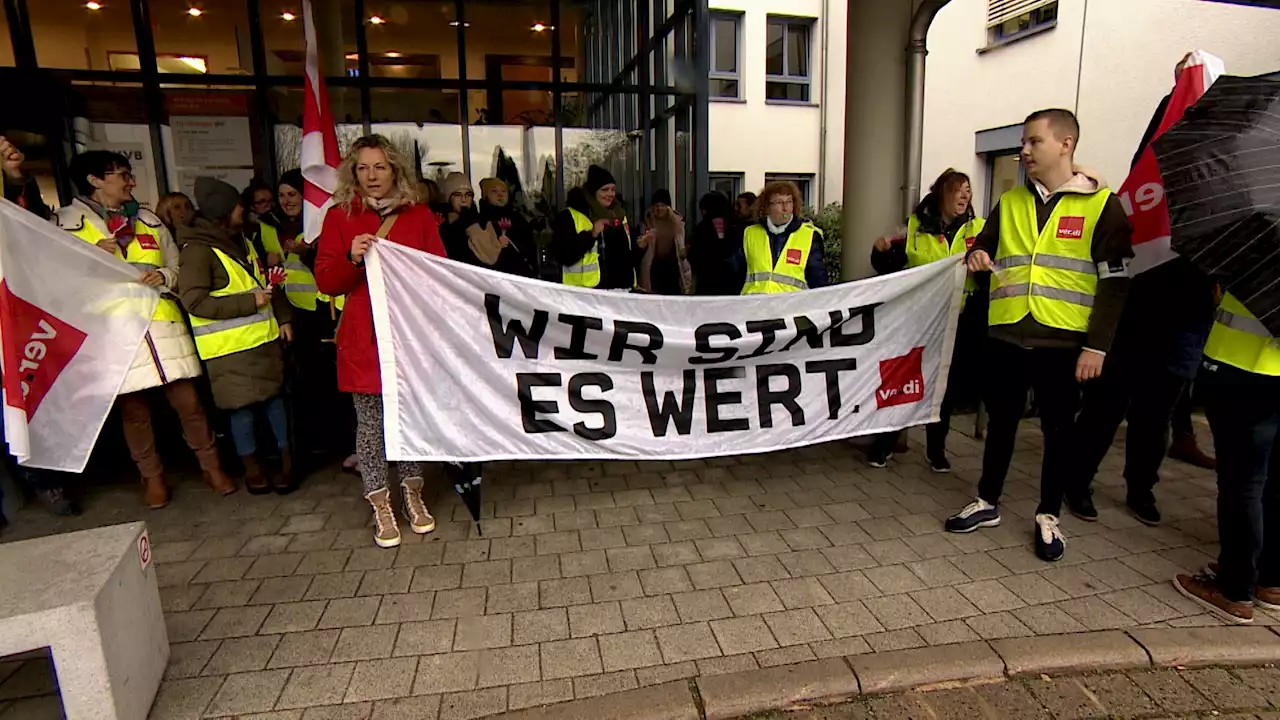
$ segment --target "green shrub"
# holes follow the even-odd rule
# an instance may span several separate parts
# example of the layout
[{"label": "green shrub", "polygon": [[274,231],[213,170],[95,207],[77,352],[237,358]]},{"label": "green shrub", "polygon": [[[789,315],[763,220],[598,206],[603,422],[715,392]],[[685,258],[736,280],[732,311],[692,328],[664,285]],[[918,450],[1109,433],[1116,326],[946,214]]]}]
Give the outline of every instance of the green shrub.
[{"label": "green shrub", "polygon": [[841,277],[842,237],[842,205],[838,203],[830,203],[818,211],[811,208],[805,208],[805,215],[823,232],[824,240],[824,260],[831,283],[839,282]]}]

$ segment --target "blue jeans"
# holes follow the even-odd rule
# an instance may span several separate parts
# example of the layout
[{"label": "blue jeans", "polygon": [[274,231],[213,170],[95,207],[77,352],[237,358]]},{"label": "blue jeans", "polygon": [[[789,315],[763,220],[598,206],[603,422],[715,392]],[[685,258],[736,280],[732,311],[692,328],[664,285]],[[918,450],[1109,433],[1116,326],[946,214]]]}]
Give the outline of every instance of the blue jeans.
[{"label": "blue jeans", "polygon": [[1280,588],[1280,447],[1280,378],[1251,373],[1207,360],[1196,379],[1206,404],[1206,414],[1212,431],[1217,460],[1218,492],[1218,520],[1220,547],[1218,578],[1224,595],[1234,601],[1252,600],[1255,587]]},{"label": "blue jeans", "polygon": [[237,409],[230,414],[230,427],[237,454],[243,457],[254,454],[257,449],[257,440],[255,432],[256,410],[260,407],[264,409],[266,415],[279,449],[283,451],[288,450],[288,438],[287,415],[283,395],[279,395],[261,403]]}]

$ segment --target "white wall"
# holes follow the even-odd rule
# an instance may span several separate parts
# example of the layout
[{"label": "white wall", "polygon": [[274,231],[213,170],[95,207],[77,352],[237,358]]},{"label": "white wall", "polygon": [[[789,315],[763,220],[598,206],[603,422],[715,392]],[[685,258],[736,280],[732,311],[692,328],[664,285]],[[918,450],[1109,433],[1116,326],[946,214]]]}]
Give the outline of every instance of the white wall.
[{"label": "white wall", "polygon": [[[763,186],[766,173],[814,174],[813,201],[819,201],[820,148],[822,141],[822,92],[823,0],[712,0],[712,9],[741,13],[739,43],[740,101],[711,101],[710,117],[709,171],[744,173],[743,190],[757,191]],[[767,17],[770,13],[816,19],[811,37],[811,104],[767,104],[765,97],[765,58]],[[845,0],[827,0],[832,12],[829,62],[832,69],[825,112],[828,119],[825,200],[829,202],[840,200],[843,120]]]},{"label": "white wall", "polygon": [[975,132],[1019,123],[1037,108],[1063,107],[1077,111],[1083,129],[1077,160],[1100,171],[1114,187],[1122,183],[1137,145],[1160,98],[1171,89],[1173,65],[1190,49],[1203,49],[1224,58],[1229,74],[1251,75],[1280,70],[1280,11],[1193,0],[1060,0],[1057,28],[980,54],[976,51],[986,45],[985,18],[987,0],[953,0],[940,12],[930,31],[927,75],[925,137],[922,176],[925,186],[948,166],[969,172],[980,208],[986,194],[986,160],[975,154]]}]

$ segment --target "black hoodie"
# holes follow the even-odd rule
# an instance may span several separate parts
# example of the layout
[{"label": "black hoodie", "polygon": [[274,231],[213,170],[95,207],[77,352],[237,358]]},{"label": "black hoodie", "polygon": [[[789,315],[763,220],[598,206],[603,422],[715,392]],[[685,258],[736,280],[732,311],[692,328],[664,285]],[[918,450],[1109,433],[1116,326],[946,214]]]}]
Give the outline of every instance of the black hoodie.
[{"label": "black hoodie", "polygon": [[[919,231],[932,235],[944,235],[949,242],[954,240],[955,236],[974,216],[971,206],[965,215],[956,218],[948,225],[944,226],[936,193],[931,192],[920,201],[913,212],[913,216],[917,218],[920,224]],[[881,275],[899,271],[905,268],[908,260],[905,243],[893,243],[887,251],[880,251],[873,248],[871,258],[873,268]],[[983,274],[984,284],[989,281],[989,275]]]}]

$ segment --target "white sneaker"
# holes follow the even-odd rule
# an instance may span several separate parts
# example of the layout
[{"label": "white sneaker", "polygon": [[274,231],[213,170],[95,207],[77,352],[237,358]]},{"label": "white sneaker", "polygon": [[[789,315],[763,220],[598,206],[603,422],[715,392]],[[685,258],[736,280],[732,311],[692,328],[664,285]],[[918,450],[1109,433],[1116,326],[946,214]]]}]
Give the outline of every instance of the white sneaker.
[{"label": "white sneaker", "polygon": [[1035,548],[1037,556],[1043,560],[1052,562],[1061,559],[1065,551],[1065,539],[1059,526],[1059,520],[1057,516],[1046,514],[1036,514],[1035,519],[1036,527]]}]

